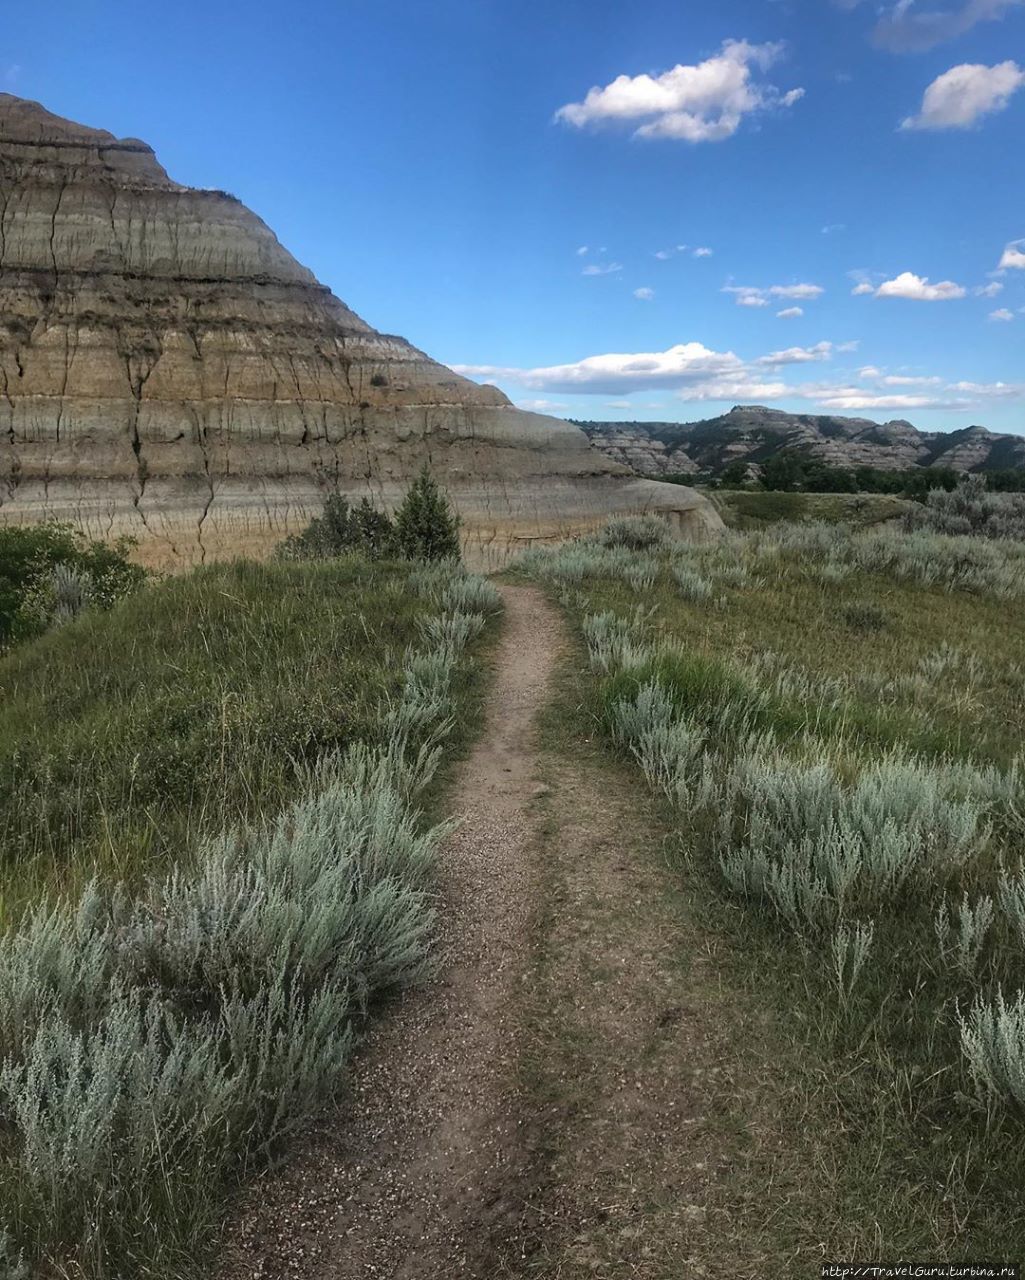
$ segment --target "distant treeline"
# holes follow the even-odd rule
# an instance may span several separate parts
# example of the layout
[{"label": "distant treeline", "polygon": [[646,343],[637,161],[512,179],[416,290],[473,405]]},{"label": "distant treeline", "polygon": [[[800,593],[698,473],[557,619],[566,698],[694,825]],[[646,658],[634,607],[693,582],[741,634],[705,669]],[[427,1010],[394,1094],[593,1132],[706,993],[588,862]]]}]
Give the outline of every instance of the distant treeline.
[{"label": "distant treeline", "polygon": [[[952,492],[965,473],[948,468],[915,467],[902,470],[890,470],[867,466],[848,468],[828,465],[797,450],[783,450],[759,463],[760,476],[757,481],[750,479],[750,463],[738,460],[730,463],[710,477],[711,483],[722,488],[747,488],[774,491],[833,493],[874,493],[901,496],[922,501],[930,491],[941,490]],[[996,492],[1025,492],[1025,468],[980,472],[988,490]],[[679,476],[672,479],[685,483],[695,483],[696,476]]]}]

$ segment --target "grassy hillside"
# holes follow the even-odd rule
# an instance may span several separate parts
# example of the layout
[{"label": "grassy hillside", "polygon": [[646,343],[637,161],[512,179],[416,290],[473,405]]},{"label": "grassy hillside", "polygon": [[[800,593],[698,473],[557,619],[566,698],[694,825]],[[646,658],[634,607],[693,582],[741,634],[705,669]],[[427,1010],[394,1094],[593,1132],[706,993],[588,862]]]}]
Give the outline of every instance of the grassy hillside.
[{"label": "grassy hillside", "polygon": [[906,513],[914,504],[903,498],[879,494],[824,494],[771,491],[710,490],[702,492],[713,502],[727,527],[743,531],[755,530],[780,522],[813,522],[844,523],[859,527],[867,527],[898,518]]},{"label": "grassy hillside", "polygon": [[493,587],[450,566],[426,568],[350,559],[313,564],[221,565],[146,588],[109,612],[86,615],[0,660],[0,813],[3,925],[0,935],[0,1274],[82,1277],[191,1276],[232,1186],[276,1152],[297,1124],[341,1089],[352,1044],[377,1000],[423,975],[434,925],[433,860],[440,832],[422,819],[437,773],[475,723],[480,637],[500,603]]},{"label": "grassy hillside", "polygon": [[878,1257],[1012,1258],[1025,1250],[1025,1223],[1018,1193],[1025,1172],[1021,1124],[1025,1091],[1025,881],[1019,840],[1025,788],[1018,761],[1025,721],[1025,544],[828,526],[782,524],[707,548],[665,543],[655,527],[530,556],[523,568],[551,585],[582,629],[592,673],[580,690],[611,748],[635,760],[662,802],[685,873],[728,946],[729,963],[744,973],[799,1048],[803,1118],[791,1138],[807,1156],[807,1181],[796,1198],[815,1207],[799,1221],[774,1201],[771,1214],[779,1256]]}]

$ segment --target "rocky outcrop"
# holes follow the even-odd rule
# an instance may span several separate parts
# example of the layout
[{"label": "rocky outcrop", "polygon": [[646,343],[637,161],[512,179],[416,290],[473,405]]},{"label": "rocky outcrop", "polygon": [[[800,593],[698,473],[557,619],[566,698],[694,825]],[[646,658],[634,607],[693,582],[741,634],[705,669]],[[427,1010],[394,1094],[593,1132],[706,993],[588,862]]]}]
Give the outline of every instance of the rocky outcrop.
[{"label": "rocky outcrop", "polygon": [[148,145],[75,124],[11,95],[0,95],[0,522],[67,518],[94,535],[133,534],[150,562],[179,563],[238,553],[261,554],[315,513],[329,490],[395,503],[412,474],[427,460],[461,513],[468,543],[478,562],[499,563],[516,547],[593,527],[612,513],[657,511],[684,533],[699,537],[721,526],[709,503],[690,490],[643,481],[589,445],[583,433],[569,423],[515,410],[497,389],[476,385],[435,362],[400,338],[378,333],[352,312],[284,249],[260,219],[227,193],[188,188],[170,180]]},{"label": "rocky outcrop", "polygon": [[907,421],[896,420],[881,424],[864,419],[823,415],[792,414],[759,406],[736,406],[721,417],[690,423],[579,423],[593,443],[611,458],[628,463],[639,475],[658,476],[717,472],[734,460],[757,465],[783,449],[795,449],[828,465],[846,468],[865,466],[891,470],[933,466],[969,471],[1025,466],[1025,437],[995,434],[978,425],[949,433],[920,431]]}]

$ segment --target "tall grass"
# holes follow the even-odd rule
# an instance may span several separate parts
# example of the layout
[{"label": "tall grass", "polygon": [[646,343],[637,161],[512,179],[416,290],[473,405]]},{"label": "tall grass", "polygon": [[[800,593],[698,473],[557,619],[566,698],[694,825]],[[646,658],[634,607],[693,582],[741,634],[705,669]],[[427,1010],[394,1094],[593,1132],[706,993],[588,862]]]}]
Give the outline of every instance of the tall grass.
[{"label": "tall grass", "polygon": [[[427,826],[419,810],[457,713],[456,677],[465,646],[484,624],[484,617],[442,607],[445,599],[495,606],[486,586],[461,575],[434,575],[430,587],[407,579],[407,625],[391,632],[410,642],[391,680],[369,678],[378,701],[365,704],[360,738],[328,739],[312,759],[290,761],[292,799],[264,810],[204,836],[193,852],[125,885],[92,879],[72,900],[41,902],[0,938],[0,1203],[6,1235],[0,1237],[0,1263],[85,1277],[191,1273],[229,1186],[273,1153],[303,1119],[335,1095],[345,1078],[350,1049],[367,1015],[384,994],[418,982],[428,970],[434,917],[433,862],[445,826]],[[341,572],[369,606],[389,578],[351,566],[326,572],[283,566],[270,570],[275,585],[326,586]],[[369,652],[378,653],[399,599],[392,590],[375,639],[363,614]]]}]

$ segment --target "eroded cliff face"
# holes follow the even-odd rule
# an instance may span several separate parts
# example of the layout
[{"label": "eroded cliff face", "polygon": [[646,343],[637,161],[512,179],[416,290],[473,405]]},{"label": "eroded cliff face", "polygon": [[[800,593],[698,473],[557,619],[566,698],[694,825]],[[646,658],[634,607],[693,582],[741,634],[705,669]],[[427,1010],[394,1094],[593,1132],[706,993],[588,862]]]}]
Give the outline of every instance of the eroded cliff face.
[{"label": "eroded cliff face", "polygon": [[395,503],[409,479],[427,460],[463,517],[469,553],[481,564],[500,564],[513,549],[594,526],[615,512],[660,512],[685,535],[704,536],[719,529],[711,505],[687,489],[640,480],[590,446],[582,431],[561,421],[515,410],[498,390],[463,379],[402,340],[371,329],[286,251],[263,222],[229,194],[184,187],[170,180],[148,145],[63,120],[31,102],[0,93],[0,522],[70,519],[94,536],[134,535],[149,563],[186,563],[232,554],[261,554],[316,513],[328,490]]}]

